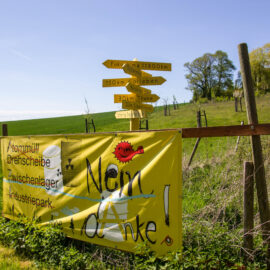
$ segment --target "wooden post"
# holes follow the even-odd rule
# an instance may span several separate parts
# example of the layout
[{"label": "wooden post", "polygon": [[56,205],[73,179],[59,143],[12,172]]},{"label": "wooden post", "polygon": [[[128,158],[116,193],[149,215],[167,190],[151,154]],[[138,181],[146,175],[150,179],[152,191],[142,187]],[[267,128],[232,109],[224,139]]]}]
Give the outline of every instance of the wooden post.
[{"label": "wooden post", "polygon": [[140,126],[140,119],[138,118],[134,118],[130,119],[130,131],[132,131],[139,130]]},{"label": "wooden post", "polygon": [[254,167],[252,162],[244,162],[244,175],[243,179],[244,189],[244,228],[243,247],[245,252],[244,255],[246,259],[250,258],[250,254],[252,253],[253,249],[253,236],[252,232],[254,228],[254,175],[253,177],[254,171]]},{"label": "wooden post", "polygon": [[8,136],[8,125],[6,124],[2,124],[2,136]]},{"label": "wooden post", "polygon": [[146,130],[149,130],[148,121],[148,119],[146,119]]},{"label": "wooden post", "polygon": [[207,122],[207,118],[205,110],[202,112],[204,113],[205,123],[205,127],[209,126],[208,125]]},{"label": "wooden post", "polygon": [[94,121],[92,118],[91,120],[94,132],[95,134],[96,131]]},{"label": "wooden post", "polygon": [[[239,142],[240,140],[240,136],[238,136],[235,149],[235,153],[237,151]],[[244,125],[244,121],[241,121],[241,125]]]},{"label": "wooden post", "polygon": [[[197,138],[196,142],[191,155],[188,165],[188,167],[191,165],[192,161],[197,149],[201,138]],[[197,111],[197,128],[200,128],[201,126],[201,112],[199,111]]]},{"label": "wooden post", "polygon": [[202,127],[201,120],[201,111],[199,111],[201,110],[197,111],[196,116],[197,124],[197,128]]},{"label": "wooden post", "polygon": [[234,98],[235,102],[235,112],[238,112],[238,98],[236,97]]},{"label": "wooden post", "polygon": [[239,101],[241,112],[243,112],[242,105],[242,96],[241,98],[240,96]]},{"label": "wooden post", "polygon": [[167,116],[167,104],[165,104],[164,107],[164,116]]},{"label": "wooden post", "polygon": [[88,121],[86,117],[85,120],[85,132],[88,133]]},{"label": "wooden post", "polygon": [[[265,174],[262,151],[261,141],[259,135],[255,135],[251,137],[252,150],[256,184],[258,200],[263,239],[267,240],[268,246],[268,267],[270,267],[269,259],[270,251],[269,253],[270,242],[270,238],[267,239],[270,233],[270,215],[268,198],[266,181]],[[258,124],[258,119],[252,79],[247,44],[243,43],[238,45],[238,50],[242,77],[244,92],[248,121],[249,124]]]}]

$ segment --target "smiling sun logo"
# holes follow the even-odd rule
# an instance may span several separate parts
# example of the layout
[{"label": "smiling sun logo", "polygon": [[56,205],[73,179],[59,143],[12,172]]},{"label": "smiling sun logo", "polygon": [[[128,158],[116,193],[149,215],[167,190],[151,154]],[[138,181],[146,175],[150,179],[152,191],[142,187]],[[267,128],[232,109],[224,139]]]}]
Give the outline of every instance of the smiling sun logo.
[{"label": "smiling sun logo", "polygon": [[118,144],[115,149],[114,153],[116,158],[121,162],[124,163],[128,162],[137,154],[143,154],[144,152],[144,151],[142,146],[139,146],[136,151],[134,150],[132,146],[129,142],[124,141],[119,143]]}]

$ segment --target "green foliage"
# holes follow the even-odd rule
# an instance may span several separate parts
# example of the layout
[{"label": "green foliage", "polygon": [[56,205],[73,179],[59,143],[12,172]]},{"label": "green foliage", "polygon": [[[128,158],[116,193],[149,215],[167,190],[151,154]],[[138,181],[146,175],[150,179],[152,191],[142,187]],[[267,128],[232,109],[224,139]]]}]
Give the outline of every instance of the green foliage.
[{"label": "green foliage", "polygon": [[270,91],[270,43],[268,43],[261,47],[256,49],[250,52],[249,56],[250,58],[250,62],[252,74],[255,90],[259,91],[268,92]]},{"label": "green foliage", "polygon": [[199,104],[205,104],[209,102],[208,98],[205,98],[202,97],[198,98],[198,99],[196,103]]},{"label": "green foliage", "polygon": [[193,100],[197,101],[201,98],[205,98],[209,100],[215,97],[218,97],[224,95],[224,92],[233,88],[233,73],[232,73],[235,68],[232,62],[228,57],[227,53],[219,50],[213,54],[207,53],[202,56],[197,58],[190,63],[188,62],[184,65],[187,70],[186,78],[188,81],[188,85],[187,89],[191,90],[193,93]]},{"label": "green foliage", "polygon": [[234,99],[235,98],[225,95],[224,96],[216,97],[215,100],[217,102],[224,102],[233,101]]},{"label": "green foliage", "polygon": [[[135,255],[98,247],[86,246],[83,252],[78,248],[83,243],[77,244],[64,237],[60,227],[50,225],[41,227],[34,222],[28,222],[23,218],[19,222],[13,221],[8,221],[0,217],[0,240],[4,245],[13,247],[17,253],[35,259],[38,267],[50,267],[64,269],[171,269],[241,269],[239,267],[244,265],[239,246],[239,240],[236,239],[235,231],[230,230],[227,223],[195,222],[191,220],[184,221],[183,244],[183,250],[176,251],[172,252],[161,258],[157,258],[154,253],[150,251],[148,244],[145,242],[137,246]],[[265,254],[263,250],[257,250],[254,262],[245,264],[246,269],[252,269],[255,265],[259,269],[266,269],[265,262]],[[103,251],[102,256],[97,256],[98,253]],[[120,258],[115,261],[116,257]]]},{"label": "green foliage", "polygon": [[262,89],[258,90],[256,90],[255,93],[256,98],[257,97],[261,97],[266,95],[267,91]]},{"label": "green foliage", "polygon": [[[50,224],[46,226],[41,226],[34,221],[29,222],[26,218],[22,218],[18,221],[7,220],[1,217],[0,220],[0,242],[4,245],[13,248],[16,252],[16,253],[35,260],[37,266],[47,268],[49,267],[72,270],[91,269],[106,269],[113,268],[112,265],[116,262],[118,262],[120,266],[124,266],[124,263],[128,261],[130,256],[126,256],[126,260],[123,260],[123,254],[119,251],[114,251],[95,246],[78,241],[66,238],[59,226]],[[109,256],[113,256],[119,260],[114,259],[109,260]],[[101,253],[99,256],[96,254]]]},{"label": "green foliage", "polygon": [[229,60],[227,53],[219,50],[214,54],[215,61],[215,65],[213,66],[215,77],[216,75],[216,84],[214,88],[214,96],[219,97],[217,96],[222,96],[224,91],[233,88],[233,80],[232,82],[233,76],[233,70],[235,70],[235,66],[233,64],[231,60]]},{"label": "green foliage", "polygon": [[30,222],[23,218],[18,222],[12,220],[8,221],[1,217],[0,222],[1,231],[0,232],[0,242],[4,245],[11,247],[18,253],[35,260],[42,265],[47,265],[55,267],[61,266],[64,269],[85,269],[87,262],[85,255],[82,254],[73,247],[68,245],[68,241],[60,227],[51,225],[47,226],[40,226],[34,221]]}]

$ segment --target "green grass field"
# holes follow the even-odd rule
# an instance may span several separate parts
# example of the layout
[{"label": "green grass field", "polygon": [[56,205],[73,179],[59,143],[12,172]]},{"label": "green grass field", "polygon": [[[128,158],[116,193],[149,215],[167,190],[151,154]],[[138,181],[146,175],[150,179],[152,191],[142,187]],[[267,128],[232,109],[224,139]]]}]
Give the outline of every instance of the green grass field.
[{"label": "green grass field", "polygon": [[14,249],[7,248],[0,245],[0,270],[8,270],[6,269],[12,270],[23,269],[27,270],[28,269],[37,269],[32,262],[24,258],[20,257],[16,255]]},{"label": "green grass field", "polygon": [[[234,102],[230,101],[228,102],[210,103],[199,105],[190,104],[188,103],[180,105],[178,110],[173,110],[172,105],[170,109],[171,115],[166,117],[163,114],[163,107],[156,107],[153,113],[149,117],[149,129],[156,129],[195,127],[196,125],[196,111],[200,108],[206,111],[208,122],[208,126],[227,125],[231,125],[240,124],[241,120],[246,122],[246,112],[234,112]],[[59,134],[80,133],[84,133],[84,119],[82,115],[74,116],[32,120],[14,121],[7,122],[10,136],[23,135],[52,134]],[[123,119],[116,119],[114,116],[114,112],[106,112],[92,115],[95,123],[97,132],[122,131],[129,130],[129,120]],[[269,107],[270,99],[270,95],[257,98],[257,103],[259,119],[260,123],[266,123],[270,121]],[[1,125],[4,122],[0,122]]]},{"label": "green grass field", "polygon": [[[216,126],[239,125],[241,121],[247,122],[245,107],[243,112],[234,112],[234,101],[202,104],[200,105],[187,103],[179,105],[179,109],[175,110],[170,105],[170,116],[164,116],[163,107],[155,107],[154,112],[149,115],[149,129],[155,129],[178,128],[196,127],[196,111],[200,109],[206,111],[208,126]],[[53,118],[15,121],[6,122],[8,125],[8,130],[9,136],[52,134],[63,134],[84,133],[85,129],[84,115],[73,116]],[[210,159],[218,153],[222,154],[227,151],[228,147],[235,143],[236,137],[227,137],[225,138],[208,138],[201,140],[196,155],[194,159],[194,163],[203,163]],[[92,115],[96,128],[96,132],[125,131],[129,130],[129,119],[116,119],[113,112],[106,112]],[[270,95],[257,98],[257,104],[259,120],[260,123],[270,123],[270,115],[269,111]],[[185,139],[183,142],[183,167],[185,168],[194,145],[196,139]],[[0,210],[3,202],[0,199]],[[1,172],[0,166],[0,177],[2,177]],[[201,121],[204,125],[204,120]],[[4,122],[0,122],[2,125]]]},{"label": "green grass field", "polygon": [[[200,105],[187,103],[180,105],[178,110],[173,110],[172,105],[170,109],[171,115],[164,117],[162,107],[156,107],[153,113],[149,114],[149,129],[155,129],[178,128],[196,127],[196,112],[198,109],[205,110],[207,115],[208,126],[239,125],[242,120],[247,124],[246,111],[234,113],[234,101],[228,101],[230,102],[210,103]],[[85,128],[85,124],[83,115],[74,116],[53,118],[32,120],[14,121],[7,122],[8,126],[8,131],[10,136],[25,135],[52,134],[61,134],[84,133]],[[124,131],[129,130],[129,119],[116,119],[113,112],[105,112],[105,113],[92,114],[97,132]],[[235,138],[213,138],[201,140],[198,152],[202,155],[196,155],[202,160],[212,156],[212,154],[217,152],[217,146],[222,152],[229,145],[235,142]],[[269,105],[270,103],[270,95],[257,98],[257,103],[259,119],[260,123],[270,123]],[[195,140],[193,139],[184,139],[183,146],[184,164],[186,161],[185,156],[189,156],[192,150]]]},{"label": "green grass field", "polygon": [[[217,257],[221,254],[225,254],[226,249],[233,248],[232,253],[227,253],[228,257],[240,258],[242,235],[242,219],[243,213],[242,209],[243,199],[242,184],[243,160],[251,160],[251,150],[248,137],[241,137],[238,152],[234,152],[237,137],[226,137],[222,138],[203,138],[200,143],[191,167],[187,169],[187,164],[196,139],[183,139],[183,212],[184,246],[195,246],[198,254],[202,251],[204,255],[216,250],[221,252],[213,255]],[[197,109],[206,110],[208,126],[239,125],[241,121],[247,122],[245,107],[243,112],[234,112],[234,102],[230,102],[210,103],[200,105],[190,104],[181,104],[177,110],[170,109],[171,115],[164,117],[162,107],[157,107],[149,117],[149,129],[155,129],[196,127],[196,113]],[[7,122],[10,136],[23,135],[56,134],[84,133],[84,116],[76,116]],[[92,115],[98,132],[123,131],[129,130],[129,120],[115,120],[114,112],[108,112]],[[260,123],[270,123],[269,107],[270,103],[270,95],[257,98],[257,108]],[[270,136],[261,136],[264,152],[265,164],[268,187],[270,183]],[[261,252],[261,242],[257,228],[256,233],[256,248]],[[259,225],[259,218],[256,214],[255,224]],[[0,210],[2,206],[2,195],[0,195]],[[261,266],[253,269],[265,269]],[[202,260],[194,257],[193,261]],[[261,259],[257,256],[260,265]],[[257,212],[257,204],[254,208]],[[224,235],[229,238],[223,239]]]}]

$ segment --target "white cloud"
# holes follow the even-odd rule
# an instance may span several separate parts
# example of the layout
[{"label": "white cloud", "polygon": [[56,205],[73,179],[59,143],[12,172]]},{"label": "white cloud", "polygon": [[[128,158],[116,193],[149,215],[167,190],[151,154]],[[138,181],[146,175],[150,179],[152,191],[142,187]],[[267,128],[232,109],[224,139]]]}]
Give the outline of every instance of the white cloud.
[{"label": "white cloud", "polygon": [[18,57],[23,59],[29,62],[32,62],[32,58],[31,58],[23,53],[13,48],[9,49],[9,50],[13,55],[18,56]]}]

